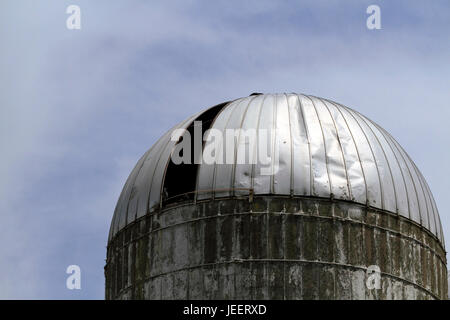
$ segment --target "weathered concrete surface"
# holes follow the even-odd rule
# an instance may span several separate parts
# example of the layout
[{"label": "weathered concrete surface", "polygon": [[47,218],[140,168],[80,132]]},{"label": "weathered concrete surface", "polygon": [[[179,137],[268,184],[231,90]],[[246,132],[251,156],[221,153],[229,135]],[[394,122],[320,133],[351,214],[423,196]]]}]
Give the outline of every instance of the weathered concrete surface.
[{"label": "weathered concrete surface", "polygon": [[[223,199],[194,204],[190,203],[180,204],[165,208],[159,213],[145,216],[118,233],[109,244],[105,269],[107,299],[443,299],[447,298],[447,274],[445,253],[437,238],[423,228],[408,220],[386,212],[348,202],[309,198],[257,197],[250,203],[248,199]],[[371,265],[377,265],[381,270],[381,289],[368,289],[366,285],[366,268]]]}]

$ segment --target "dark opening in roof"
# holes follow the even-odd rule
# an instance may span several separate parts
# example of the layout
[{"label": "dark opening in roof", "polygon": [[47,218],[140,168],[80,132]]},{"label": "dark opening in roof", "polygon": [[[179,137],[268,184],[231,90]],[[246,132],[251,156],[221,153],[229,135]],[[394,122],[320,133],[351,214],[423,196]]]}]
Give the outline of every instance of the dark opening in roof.
[{"label": "dark opening in roof", "polygon": [[[200,121],[201,123],[202,151],[204,146],[203,135],[211,126],[217,116],[220,112],[229,102],[226,102],[215,106],[207,110],[195,119],[189,126],[187,130],[191,137],[191,158],[189,164],[184,163],[176,164],[170,159],[166,170],[163,188],[163,204],[167,204],[179,201],[194,199],[197,175],[199,165],[194,163],[194,159],[199,155],[194,154],[194,127],[196,122]],[[178,143],[183,139],[181,137]],[[180,156],[183,156],[182,150]]]}]

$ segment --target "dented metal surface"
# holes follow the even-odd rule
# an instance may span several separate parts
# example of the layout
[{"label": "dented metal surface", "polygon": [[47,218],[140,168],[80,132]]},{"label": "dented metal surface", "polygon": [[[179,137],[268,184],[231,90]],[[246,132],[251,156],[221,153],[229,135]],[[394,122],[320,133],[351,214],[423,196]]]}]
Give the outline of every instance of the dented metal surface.
[{"label": "dented metal surface", "polygon": [[[198,169],[196,189],[196,201],[247,194],[246,187],[256,195],[310,196],[346,200],[391,212],[410,219],[433,233],[444,246],[442,228],[435,202],[426,181],[410,158],[395,140],[383,129],[357,112],[332,101],[302,94],[265,94],[247,97],[231,102],[220,111],[211,127],[223,132],[227,129],[254,129],[277,130],[269,138],[269,156],[279,164],[279,170],[272,175],[261,175],[261,164],[201,164]],[[118,232],[138,218],[159,210],[163,193],[164,176],[175,142],[170,140],[171,132],[177,128],[187,128],[200,113],[170,130],[142,157],[129,176],[118,201],[111,226],[109,240],[113,239]],[[239,135],[232,159],[238,159],[244,142]],[[259,150],[253,149],[250,154],[257,155]],[[215,157],[226,157],[219,151]]]}]

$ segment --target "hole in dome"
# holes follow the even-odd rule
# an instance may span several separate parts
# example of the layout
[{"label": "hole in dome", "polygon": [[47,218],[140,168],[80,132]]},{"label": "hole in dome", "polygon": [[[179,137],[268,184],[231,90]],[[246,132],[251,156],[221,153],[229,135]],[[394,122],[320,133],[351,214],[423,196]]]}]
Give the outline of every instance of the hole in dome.
[{"label": "hole in dome", "polygon": [[[164,181],[162,198],[163,204],[167,204],[194,199],[195,195],[196,182],[199,165],[194,163],[194,126],[197,121],[201,121],[201,137],[203,138],[204,133],[209,129],[217,116],[220,112],[229,102],[225,102],[210,108],[204,112],[199,116],[188,126],[187,131],[191,137],[190,153],[191,153],[189,165],[186,163],[176,164],[170,159],[166,172]],[[202,151],[205,143],[202,138]],[[180,150],[180,158],[184,153]],[[181,137],[177,144],[181,142],[182,138]]]}]

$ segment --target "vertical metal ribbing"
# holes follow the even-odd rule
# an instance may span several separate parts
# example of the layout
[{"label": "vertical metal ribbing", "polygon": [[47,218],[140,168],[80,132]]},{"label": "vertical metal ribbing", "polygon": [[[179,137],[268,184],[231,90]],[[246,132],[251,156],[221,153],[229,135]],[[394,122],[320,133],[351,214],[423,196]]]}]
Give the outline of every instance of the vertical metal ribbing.
[{"label": "vertical metal ribbing", "polygon": [[[200,191],[196,193],[195,200],[201,199],[214,198],[214,192],[213,187],[215,182],[214,178],[215,174],[215,167],[219,157],[222,153],[223,149],[223,138],[216,142],[214,138],[214,141],[206,141],[203,150],[203,155],[205,150],[204,149],[214,143],[214,147],[215,153],[213,161],[210,163],[202,163],[198,168],[196,178],[195,190]],[[214,120],[209,129],[213,129],[218,131],[223,130],[219,133],[222,135],[225,125],[232,112],[241,99],[237,99],[230,102],[219,111],[214,119]],[[206,137],[208,140],[210,133]]]},{"label": "vertical metal ribbing", "polygon": [[294,158],[293,154],[294,152],[292,134],[291,118],[289,100],[285,92],[284,96],[285,96],[286,101],[287,105],[287,109],[289,125],[290,146],[290,195],[292,196],[294,192],[293,193],[294,187],[294,163],[293,165]]},{"label": "vertical metal ribbing", "polygon": [[419,217],[420,223],[422,226],[422,215],[420,207],[420,202],[417,190],[416,184],[414,180],[413,176],[410,170],[408,163],[400,149],[398,147],[395,141],[388,133],[384,130],[386,132],[387,136],[391,141],[391,145],[397,149],[397,150],[404,162],[408,173],[411,179],[414,189],[417,201],[417,205],[419,212]]},{"label": "vertical metal ribbing", "polygon": [[[384,130],[380,130],[380,132],[385,140],[387,144],[391,150],[395,158],[401,174],[405,189],[405,193],[407,198],[408,210],[408,218],[412,220],[411,217],[411,207],[410,203],[408,190],[405,177],[399,160],[396,153],[393,148],[386,135]],[[379,130],[380,128],[377,124],[372,122]]]},{"label": "vertical metal ribbing", "polygon": [[391,176],[391,180],[394,192],[396,207],[396,211],[398,214],[398,202],[397,193],[395,185],[391,167],[387,157],[384,149],[377,136],[370,126],[368,125],[366,119],[365,121],[365,117],[358,113],[355,113],[367,126],[369,130],[373,133],[373,135],[378,143],[383,153],[384,158],[388,167],[390,176]]},{"label": "vertical metal ribbing", "polygon": [[297,95],[297,99],[299,104],[299,110],[301,114],[304,127],[307,138],[308,143],[309,159],[310,182],[310,191],[309,195],[313,196],[314,192],[313,176],[312,169],[312,165],[311,144],[310,136],[308,127],[306,123],[305,117],[304,115],[303,106],[301,102],[300,95]]},{"label": "vertical metal ribbing", "polygon": [[114,228],[115,230],[115,224],[118,217],[116,216],[118,216],[116,212],[117,212],[117,208],[119,204],[120,204],[122,199],[122,195],[120,195],[114,211],[113,218],[112,216],[111,222],[108,239],[108,243],[111,242],[112,239],[115,233]]},{"label": "vertical metal ribbing", "polygon": [[[237,100],[233,100],[231,101],[230,101],[221,107],[221,109],[214,117],[211,123],[210,128],[210,129],[213,128],[214,125],[217,119],[224,109],[228,107],[231,104]],[[198,191],[199,180],[200,172],[200,168],[197,172],[196,179],[195,190]],[[194,200],[196,201],[198,196],[198,192],[197,191],[194,195]],[[204,150],[203,151],[204,145],[202,148],[202,155]],[[163,182],[165,179],[165,174],[164,177]],[[202,158],[202,162],[203,164],[203,160]],[[207,111],[206,109],[205,112]]]},{"label": "vertical metal ribbing", "polygon": [[[445,249],[444,237],[443,234],[443,230],[441,220],[439,214],[436,214],[437,219],[439,223],[439,231],[440,239],[442,243],[442,245]],[[434,198],[433,201],[434,203]],[[439,236],[438,237],[439,239]]]},{"label": "vertical metal ribbing", "polygon": [[328,100],[330,103],[334,105],[336,109],[341,115],[346,125],[351,137],[355,147],[359,161],[358,162],[361,168],[361,171],[363,175],[364,185],[365,183],[366,197],[366,203],[369,199],[368,195],[368,191],[367,180],[365,176],[364,168],[362,165],[359,149],[355,139],[354,138],[353,133],[346,119],[343,114],[340,106],[339,106],[334,102],[330,100]]},{"label": "vertical metal ribbing", "polygon": [[377,172],[379,183],[380,192],[381,200],[381,208],[385,210],[384,201],[384,194],[383,196],[384,191],[382,185],[381,178],[376,158],[371,144],[367,136],[360,123],[352,112],[354,111],[342,105],[339,105],[343,107],[344,107],[355,121],[363,133],[364,136],[366,140],[372,155]]},{"label": "vertical metal ribbing", "polygon": [[328,177],[329,186],[330,192],[330,197],[332,193],[332,183],[331,176],[329,172],[329,166],[328,161],[329,163],[326,145],[325,138],[321,121],[317,111],[317,109],[314,103],[310,96],[306,95],[306,97],[310,100],[315,111],[322,134],[324,150],[325,151],[326,169]]},{"label": "vertical metal ribbing", "polygon": [[[431,230],[431,222],[427,200],[427,195],[426,197],[427,194],[430,202],[430,205],[433,207],[433,200],[431,199],[432,195],[428,188],[426,193],[424,189],[423,190],[424,185],[427,186],[425,180],[422,175],[420,171],[410,157],[396,141],[387,131],[377,125],[380,129],[380,130],[385,132],[387,136],[391,137],[390,138],[397,147],[399,149],[401,149],[408,159],[413,167],[415,171],[422,188],[422,190],[424,197],[427,210],[427,215],[430,226],[427,227]],[[440,231],[439,230],[436,219],[436,215],[440,220],[439,215],[439,214],[433,214],[433,219],[435,226],[436,233]],[[433,209],[434,212],[434,208],[431,209]]]},{"label": "vertical metal ribbing", "polygon": [[116,232],[116,220],[118,226],[119,214],[119,208],[122,204],[123,200],[125,187],[127,186],[128,180],[130,178],[129,176],[125,184],[125,185],[122,190],[116,205],[112,219],[110,229],[108,241],[109,242],[111,241]]},{"label": "vertical metal ribbing", "polygon": [[[435,202],[433,195],[432,196],[431,191],[429,188],[428,184],[423,176],[422,175],[422,179],[425,190],[426,190],[429,201],[430,206],[428,214],[429,214],[430,224],[431,226],[432,220],[437,228],[435,232],[439,232],[438,237],[441,241],[443,246],[445,247],[444,240],[442,225],[440,223],[440,218]],[[439,227],[436,221],[438,218],[439,222]]]},{"label": "vertical metal ribbing", "polygon": [[[136,210],[135,215],[133,220],[128,221],[131,218],[129,213],[127,218],[127,224],[137,218],[139,212],[143,216],[149,212],[149,197],[151,190],[153,182],[153,176],[149,177],[149,173],[153,173],[151,169],[153,165],[157,169],[157,164],[154,158],[158,156],[161,156],[167,144],[170,143],[172,132],[176,129],[183,127],[191,118],[188,119],[181,122],[166,132],[162,137],[151,149],[148,155],[143,163],[142,167],[139,172],[134,183],[138,192],[137,191],[136,200],[132,199],[129,200],[129,205],[135,204]],[[148,192],[145,191],[148,185]]]},{"label": "vertical metal ribbing", "polygon": [[[426,213],[428,225],[426,226],[429,230],[431,224],[429,215],[428,198],[429,197],[425,191],[425,190],[421,176],[420,172],[415,164],[411,161],[411,165],[412,165],[415,171],[419,181],[422,191],[422,193],[424,197],[426,209]],[[407,157],[409,158],[408,154]],[[431,206],[431,201],[430,204]]]},{"label": "vertical metal ribbing", "polygon": [[316,97],[319,100],[323,100],[322,102],[326,108],[329,114],[331,119],[332,119],[336,134],[336,138],[337,138],[340,149],[341,150],[342,160],[345,172],[347,183],[347,187],[349,194],[348,199],[350,200],[352,199],[352,195],[351,184],[348,174],[347,166],[345,158],[344,152],[339,135],[339,134],[335,120],[331,113],[331,112],[327,104],[325,103],[327,100]]},{"label": "vertical metal ribbing", "polygon": [[[444,242],[443,231],[441,222],[440,218],[436,205],[434,198],[435,197],[431,194],[431,190],[430,192],[430,195],[432,199],[432,203],[434,210],[434,216],[436,223],[436,228],[437,228],[436,232],[440,232],[439,233],[441,236],[442,245],[444,246]],[[428,184],[427,187],[429,188]]]},{"label": "vertical metal ribbing", "polygon": [[431,203],[433,210],[433,219],[435,222],[436,229],[436,233],[440,232],[439,233],[441,236],[441,240],[443,247],[444,245],[444,238],[442,232],[442,226],[440,221],[440,217],[438,212],[434,198],[429,187],[428,183],[426,183],[426,187],[430,196]]},{"label": "vertical metal ribbing", "polygon": [[[211,195],[214,200],[216,192],[215,190],[215,186],[217,170],[217,161],[219,153],[220,152],[216,152],[215,154],[215,158],[213,172],[213,179],[211,187],[212,191],[212,193]],[[242,101],[240,101],[233,104],[232,103],[229,107],[233,106],[233,108],[230,112],[228,119],[227,118],[224,126],[224,130],[226,130],[227,127],[232,114],[234,110]],[[223,150],[224,144],[224,139],[222,139],[222,142],[220,148],[222,148]],[[225,154],[222,154],[222,158],[224,155]],[[225,132],[221,133],[224,134],[224,133]]]},{"label": "vertical metal ribbing", "polygon": [[[118,208],[118,212],[113,215],[117,217],[115,217],[114,222],[114,226],[113,237],[120,229],[120,220],[123,215],[125,215],[124,220],[125,218],[125,226],[127,223],[127,216],[129,200],[131,195],[131,191],[133,187],[140,170],[145,162],[146,159],[150,153],[153,149],[153,146],[144,154],[135,166],[127,180],[127,181],[123,190],[123,198],[121,194],[119,198],[118,204],[121,203],[122,207]],[[133,178],[132,176],[136,169],[137,170],[136,174]],[[122,209],[125,203],[127,207]],[[126,201],[123,199],[127,197]],[[130,183],[127,185],[128,181]],[[130,191],[128,194],[128,189]]]},{"label": "vertical metal ribbing", "polygon": [[[276,95],[263,95],[261,103],[255,103],[255,97],[240,99],[231,107],[231,102],[223,107],[234,110],[220,118],[220,122],[226,129],[231,125],[242,128],[251,115],[259,118],[252,120],[252,126],[260,127],[264,117],[265,129],[274,129],[268,144],[273,156],[280,136],[287,138],[289,133],[290,145],[286,143],[282,158],[291,163],[283,168],[283,193],[297,194],[296,184],[298,180],[301,187],[298,192],[313,195],[317,189],[321,195],[336,193],[335,187],[340,187],[339,193],[344,191],[346,182],[350,200],[356,193],[360,202],[364,201],[364,187],[366,203],[373,194],[377,202],[381,199],[381,204],[373,206],[383,209],[395,210],[400,213],[434,231],[442,241],[443,238],[440,221],[434,200],[424,178],[410,157],[388,132],[358,112],[329,100],[313,96],[283,93]],[[134,220],[137,202],[138,218],[143,210],[147,200],[147,210],[157,202],[157,188],[163,193],[163,185],[158,184],[162,176],[162,182],[165,177],[164,164],[169,162],[166,157],[174,143],[168,140],[170,130],[136,164],[122,191],[111,222],[109,237],[113,237],[122,226]],[[237,183],[240,171],[236,164],[240,152],[239,145],[243,133],[239,132],[234,150],[234,164],[223,172],[226,184],[230,173],[231,188]],[[213,188],[212,195],[218,194],[215,190],[218,186],[222,171],[215,161],[214,166],[205,171],[211,177]],[[278,193],[278,175],[271,175],[264,184],[265,192]],[[255,163],[245,170],[251,170],[249,187],[254,188],[258,181]],[[296,157],[294,153],[297,143],[301,143],[301,160],[302,169],[296,173]],[[298,120],[301,137],[297,142],[297,121],[292,123],[297,115],[303,118]],[[298,99],[299,110],[291,109],[295,102],[289,99]],[[312,167],[320,161],[318,177]],[[356,190],[351,176],[358,177]],[[150,191],[144,183],[143,179],[150,180]],[[262,111],[264,103],[268,103],[269,110]],[[212,128],[221,113],[219,112],[213,120]],[[284,129],[282,136],[277,130],[280,126]],[[257,129],[256,134],[257,140],[261,137]],[[351,154],[351,163],[345,160]],[[196,177],[198,190],[199,171]],[[334,164],[339,175],[335,176]],[[338,139],[331,144],[329,139]],[[276,163],[272,162],[272,173]],[[266,97],[274,99],[272,103]],[[309,182],[305,180],[309,174]],[[134,194],[136,187],[139,192]],[[181,124],[187,124],[189,119]],[[301,180],[298,174],[305,178]],[[201,180],[206,183],[209,179]],[[144,185],[144,192],[140,185]],[[321,183],[316,184],[315,179]],[[359,160],[359,164],[353,163]]]},{"label": "vertical metal ribbing", "polygon": [[[425,190],[424,185],[424,183],[422,175],[417,167],[410,157],[406,152],[404,152],[415,172],[417,176],[422,192],[425,202],[427,219],[428,225],[426,226],[430,231],[431,227],[431,222],[429,214],[430,209],[428,205],[428,200],[430,203],[430,207],[431,205],[431,201],[429,198],[429,196]],[[438,230],[437,228],[436,231]]]},{"label": "vertical metal ribbing", "polygon": [[[277,118],[277,108],[278,110],[277,101],[278,97],[279,96],[275,95],[274,96],[273,114],[272,119],[273,123],[271,137],[271,157],[275,157],[275,150],[276,136],[277,122],[276,124]],[[275,180],[274,175],[274,162],[273,160],[271,164],[270,187],[270,191],[271,193],[275,193],[274,180]],[[273,133],[273,138],[272,136]]]},{"label": "vertical metal ribbing", "polygon": [[[414,189],[416,193],[418,204],[419,214],[420,220],[420,224],[423,225],[422,220],[423,214],[421,206],[422,201],[421,203],[419,196],[420,193],[418,189],[419,187],[416,180],[418,180],[419,184],[420,184],[420,180],[417,174],[414,169],[414,166],[412,166],[412,162],[408,161],[409,159],[408,155],[407,154],[402,148],[395,140],[392,136],[389,135],[395,145],[399,150],[401,154],[405,159],[405,163],[406,163],[411,176],[413,180]],[[416,179],[414,179],[414,173],[416,173]],[[424,200],[426,204],[426,199],[424,196]],[[412,169],[409,167],[413,167]]]},{"label": "vertical metal ribbing", "polygon": [[[332,180],[343,192],[347,181],[349,194],[357,197],[358,201],[348,202],[348,210],[362,208],[358,203],[364,202],[364,192],[367,199],[376,199],[377,203],[373,206],[379,208],[384,207],[390,210],[401,210],[402,216],[408,217],[418,223],[405,221],[406,225],[419,225],[419,220],[423,227],[418,235],[431,236],[429,245],[434,251],[426,250],[427,255],[431,255],[432,265],[437,267],[431,278],[436,285],[429,290],[425,284],[417,283],[415,276],[420,267],[414,263],[420,263],[418,257],[422,254],[413,250],[407,261],[402,258],[398,261],[389,259],[384,262],[387,266],[391,265],[390,270],[385,270],[392,281],[391,285],[399,285],[409,292],[400,295],[407,297],[407,293],[421,294],[425,297],[435,298],[442,297],[446,279],[442,278],[446,270],[441,269],[444,265],[445,259],[440,248],[445,248],[442,226],[433,196],[425,179],[415,164],[397,141],[386,131],[359,113],[344,106],[338,106],[331,101],[311,96],[305,97],[285,93],[277,95],[265,95],[254,100],[244,98],[242,104],[237,103],[234,107],[227,105],[228,113],[221,114],[217,122],[213,120],[211,126],[235,128],[252,128],[256,125],[257,129],[261,126],[269,131],[274,126],[276,129],[267,143],[266,150],[276,149],[282,142],[283,147],[280,158],[285,160],[283,164],[283,174],[267,177],[260,183],[258,173],[258,164],[243,167],[237,166],[237,159],[241,159],[241,149],[239,145],[239,140],[243,139],[244,132],[239,133],[238,142],[231,151],[230,161],[234,154],[234,165],[223,170],[220,165],[209,166],[204,172],[209,179],[200,178],[200,167],[195,178],[206,186],[212,182],[216,189],[223,185],[227,185],[230,179],[228,178],[231,172],[232,187],[236,186],[242,181],[246,186],[257,187],[259,183],[264,186],[259,194],[269,192],[269,188],[273,192],[285,193],[289,184],[295,195],[306,194],[309,190],[312,196],[313,189],[321,190],[318,194],[326,196],[328,188],[325,184],[328,173],[330,191],[337,193],[336,187],[333,190]],[[300,265],[306,262],[312,264],[318,272],[311,273],[311,277],[307,274],[297,277],[299,273],[306,272],[303,268],[289,269],[290,262],[288,256],[289,250],[297,250],[299,244],[302,249],[302,243],[293,243],[291,247],[289,240],[297,240],[286,233],[293,234],[310,230],[297,229],[304,227],[302,221],[292,220],[286,220],[287,216],[276,222],[276,233],[269,238],[270,229],[269,224],[273,220],[268,213],[270,208],[266,207],[265,213],[258,220],[261,225],[256,229],[261,229],[260,245],[255,247],[248,251],[250,271],[256,263],[263,266],[255,270],[264,277],[260,284],[265,288],[263,293],[267,299],[271,297],[266,295],[275,294],[279,297],[289,298],[301,291],[301,295],[310,293],[319,295],[325,291],[321,289],[334,290],[336,297],[340,278],[337,270],[344,270],[354,277],[354,281],[362,276],[359,256],[347,255],[350,249],[355,232],[362,232],[357,242],[363,249],[367,246],[372,246],[382,240],[380,249],[387,254],[392,253],[399,240],[401,247],[410,248],[416,241],[401,236],[404,230],[398,226],[388,232],[379,234],[375,232],[372,237],[368,238],[368,233],[364,232],[364,224],[349,231],[345,223],[341,226],[344,233],[337,238],[333,237],[326,241],[321,241],[317,234],[306,241],[314,241],[317,249],[314,253],[317,257],[311,254],[291,255],[297,258]],[[147,185],[141,182],[151,180],[150,188],[151,196],[150,203],[153,207],[157,194],[157,188],[164,188],[158,183],[164,171],[162,182],[165,178],[164,164],[173,145],[166,136],[163,142],[152,147],[138,162],[133,170],[134,174],[127,181],[124,194],[120,194],[118,207],[114,210],[124,212],[125,216],[120,216],[120,212],[115,212],[112,221],[112,227],[108,243],[109,259],[108,263],[109,283],[107,278],[107,292],[111,292],[110,297],[135,297],[135,284],[139,287],[140,283],[127,283],[127,276],[123,269],[123,259],[118,259],[122,266],[114,263],[116,256],[112,253],[116,248],[119,237],[126,229],[120,229],[120,234],[114,233],[114,223],[118,223],[118,219],[132,220],[135,208],[136,199],[140,199],[140,204],[147,194]],[[223,269],[229,271],[233,269],[239,273],[230,273],[228,278],[235,282],[226,288],[222,288],[223,283],[214,277],[214,285],[218,287],[219,294],[227,293],[230,288],[229,293],[239,297],[246,292],[255,293],[245,285],[240,289],[239,267],[235,268],[234,255],[237,247],[233,244],[230,248],[230,261],[222,261],[222,258],[228,257],[228,250],[226,256],[215,250],[210,252],[204,250],[200,247],[196,247],[194,260],[190,261],[187,266],[180,262],[179,256],[174,258],[175,264],[172,266],[167,255],[163,255],[160,251],[164,249],[164,242],[155,244],[161,246],[155,253],[155,263],[159,263],[161,268],[169,267],[168,271],[142,278],[143,284],[155,287],[155,297],[161,298],[171,293],[164,289],[166,280],[171,281],[169,277],[187,274],[182,284],[187,287],[187,292],[189,296],[189,287],[198,284],[201,291],[192,291],[190,295],[197,293],[204,296],[208,296],[207,283],[207,275],[200,272],[207,264],[204,258],[208,255],[219,263],[231,262],[230,268]],[[156,233],[160,239],[167,239],[175,243],[169,247],[173,255],[181,253],[183,258],[186,251],[189,255],[191,246],[182,246],[182,250],[175,250],[179,243],[189,239],[195,232],[204,229],[204,220],[189,221],[180,216],[180,220],[167,221],[160,226],[161,230]],[[318,281],[317,286],[310,291],[306,288],[290,291],[292,283],[286,285],[291,271],[294,280],[306,281],[305,275],[310,277],[311,281]],[[343,252],[342,260],[337,261],[337,252],[335,248],[322,253],[318,250],[328,241],[335,241],[342,242],[341,249],[347,248],[347,252]],[[346,298],[348,293],[354,298],[364,297],[363,288],[353,285],[343,288]],[[221,239],[235,241],[240,224],[236,224],[236,219],[231,215],[232,224],[226,226],[225,232],[231,231],[231,238],[228,237]],[[231,213],[239,211],[238,204],[229,199],[224,201],[220,208],[227,208],[227,212]],[[271,292],[274,282],[269,279],[271,275],[283,278],[283,288],[278,288]],[[138,252],[129,251],[127,256],[122,251],[128,246],[123,246],[118,256],[128,257],[129,261],[143,258],[137,256]],[[320,224],[314,220],[310,227],[321,231],[328,231],[322,228],[335,228],[334,224]],[[337,267],[332,270],[322,269],[325,259],[321,257],[330,257],[332,263]],[[315,197],[306,197],[307,205],[320,205],[324,200],[313,201]],[[254,250],[264,256],[264,251],[266,257],[259,262],[254,261],[260,257],[251,256]],[[282,240],[283,252],[276,250],[277,237]],[[396,276],[395,267],[398,262],[405,272]],[[277,195],[262,197],[267,200],[267,206],[273,197],[274,201],[281,199]],[[323,287],[324,283],[320,281],[328,279],[333,280],[333,276],[336,283]],[[275,260],[283,258],[282,268],[277,271],[273,270],[279,265]],[[216,243],[220,242],[221,232],[216,225]],[[197,208],[200,203],[185,207],[187,211]],[[116,288],[115,282],[120,281],[124,279],[122,288]],[[286,140],[289,134],[291,155],[287,154],[289,146]],[[183,273],[175,273],[178,266],[183,268]],[[377,217],[384,211],[374,209]],[[190,228],[189,222],[195,222],[198,226]],[[190,262],[198,259],[197,266],[192,266]],[[148,244],[148,250],[152,250],[152,238]],[[171,292],[173,296],[180,293],[182,289]],[[185,232],[178,233],[180,227],[187,228]],[[241,230],[247,230],[247,219]],[[283,183],[283,188],[281,192],[277,183]],[[379,192],[383,192],[382,203],[379,202],[380,196]],[[297,224],[288,229],[288,222]],[[243,174],[252,174],[248,185],[248,177]],[[292,200],[292,208],[299,203]],[[212,190],[211,194],[219,195],[220,193]],[[153,252],[148,251],[146,255],[151,257]],[[375,252],[375,259],[379,259],[379,254]],[[130,192],[137,187],[138,193]],[[199,267],[190,275],[191,269]],[[297,189],[297,180],[302,187]],[[266,169],[270,169],[270,163],[266,165]],[[138,217],[143,212],[138,209]],[[143,203],[138,208],[144,208],[145,204]],[[298,99],[299,111],[295,99]],[[253,148],[257,149],[259,145],[255,144]],[[286,175],[290,167],[290,176]],[[137,225],[130,226],[131,228],[140,227]],[[219,270],[219,267],[214,266],[215,271]],[[257,132],[257,139],[262,136]],[[287,102],[287,112],[285,104],[284,98]],[[244,279],[250,280],[247,276],[247,272]],[[196,190],[200,190],[197,182]],[[380,191],[377,190],[380,181]],[[395,204],[392,198],[395,194]],[[121,226],[124,220],[119,220]],[[276,165],[272,161],[272,168]],[[178,213],[169,208],[176,215]],[[392,181],[392,190],[389,182]],[[313,100],[311,106],[309,99]],[[340,163],[342,155],[343,164]],[[230,114],[230,109],[235,111]],[[215,155],[216,160],[220,155]],[[219,218],[216,223],[221,223]],[[290,160],[290,166],[286,162]],[[315,179],[321,183],[315,183]],[[428,216],[428,222],[424,221]],[[252,232],[258,232],[255,228]],[[362,250],[358,246],[357,251]],[[325,106],[320,105],[323,101]],[[283,129],[280,134],[279,128]],[[302,116],[302,121],[298,117]],[[298,128],[297,123],[301,123]],[[405,262],[409,263],[406,267]],[[308,174],[310,179],[308,183]],[[163,236],[162,232],[166,232]],[[356,269],[357,273],[353,273]],[[120,273],[120,277],[116,276]]]},{"label": "vertical metal ribbing", "polygon": [[[423,179],[425,183],[427,187],[428,194],[430,197],[430,201],[433,208],[433,219],[435,226],[436,233],[441,232],[443,228],[439,228],[436,216],[439,220],[440,218],[436,208],[436,211],[435,208],[434,200],[432,194],[427,185],[425,179]],[[410,161],[410,162],[414,168],[417,168],[412,160],[409,156],[395,140],[386,130],[382,129],[382,130],[386,132],[386,135],[388,135],[399,150],[403,151],[403,153],[407,156]],[[423,177],[420,172],[418,168],[415,173],[419,172],[420,176],[418,174],[418,179],[420,183],[420,177],[422,176]],[[431,225],[431,221],[430,219],[430,223]]]},{"label": "vertical metal ribbing", "polygon": [[[125,225],[129,224],[128,223],[129,215],[129,206],[131,201],[131,197],[132,191],[135,185],[141,174],[141,170],[143,169],[146,162],[152,154],[161,155],[162,150],[167,143],[166,141],[174,129],[182,127],[188,120],[184,120],[169,130],[151,147],[141,159],[142,161],[139,167],[134,169],[130,175],[131,176],[135,171],[136,173],[133,179],[129,195],[127,201],[125,202],[127,206],[126,210],[125,219]],[[149,186],[150,188],[152,183],[152,179],[150,179]],[[146,210],[148,212],[148,205]]]},{"label": "vertical metal ribbing", "polygon": [[[147,207],[147,211],[151,209],[150,205],[156,206],[158,203],[160,208],[162,207],[162,198],[163,192],[164,180],[168,165],[171,160],[171,156],[176,146],[177,142],[173,141],[170,137],[164,149],[163,149],[157,162],[153,173],[152,180]],[[191,117],[182,124],[179,128],[186,130],[200,115],[206,111],[206,110],[198,113]]]},{"label": "vertical metal ribbing", "polygon": [[[420,203],[419,195],[417,189],[416,182],[411,171],[408,159],[405,158],[404,154],[407,155],[403,150],[388,132],[380,127],[372,121],[372,123],[373,123],[384,132],[391,142],[391,145],[396,148],[398,152],[402,158],[405,164],[407,170],[411,179],[414,189],[417,201],[417,205],[419,212],[419,221],[422,226],[422,222],[421,201]],[[425,201],[426,203],[426,199],[424,199]]]},{"label": "vertical metal ribbing", "polygon": [[[124,214],[123,211],[127,209],[122,207],[125,205],[125,198],[129,198],[129,194],[127,195],[129,189],[134,182],[133,172],[139,169],[141,160],[143,161],[145,156],[147,155],[148,151],[140,158],[140,159],[136,164],[134,168],[128,177],[117,202],[114,214],[113,221],[113,225],[112,236],[113,236],[119,231],[120,227],[120,220],[123,214]],[[126,215],[126,210],[125,213]]]},{"label": "vertical metal ribbing", "polygon": [[[171,139],[169,136],[169,140],[163,144],[156,154],[160,153],[159,154],[158,159],[155,164],[151,177],[147,197],[147,210],[145,211],[149,212],[151,208],[150,207],[151,193],[154,180],[155,173],[158,168],[158,165],[161,160],[162,156],[171,143]],[[191,117],[187,120],[186,120],[176,127],[177,128],[186,129],[186,128],[198,115],[198,114],[192,117]],[[166,166],[168,165],[167,164],[170,160],[170,153],[168,159],[166,159]],[[167,133],[171,135],[171,134],[175,128],[174,128]],[[159,200],[161,197],[161,187],[160,185]],[[175,146],[175,142],[171,147],[172,151]],[[162,179],[161,185],[163,185],[164,181],[164,179]],[[163,142],[168,138],[164,136],[164,140]]]},{"label": "vertical metal ribbing", "polygon": [[[230,183],[231,193],[233,196],[235,193],[234,187],[235,183],[235,176],[237,161],[237,154],[240,141],[242,127],[248,110],[251,104],[255,99],[258,96],[252,96],[254,97],[250,98],[248,103],[242,116],[241,122],[240,123],[238,136],[237,141],[237,143],[234,143],[234,162],[232,166],[231,179]],[[233,138],[234,140],[234,135]]]},{"label": "vertical metal ribbing", "polygon": [[[254,162],[258,162],[259,160],[258,148],[259,142],[259,129],[260,123],[261,113],[264,103],[266,96],[265,94],[259,106],[258,118],[256,128],[256,141],[254,145],[254,157],[256,157]],[[255,163],[252,163],[252,167],[250,179],[250,183],[252,191],[251,191],[252,193],[254,189],[255,169]]]},{"label": "vertical metal ribbing", "polygon": [[[432,215],[434,224],[436,229],[436,234],[441,241],[443,246],[444,246],[444,239],[442,233],[442,227],[440,224],[440,219],[433,196],[426,181],[424,179],[424,184],[430,199],[431,210],[430,214]],[[430,223],[431,225],[431,221],[430,219]]]},{"label": "vertical metal ribbing", "polygon": [[[433,221],[436,227],[436,233],[438,233],[437,237],[438,237],[444,247],[445,247],[443,233],[442,225],[440,225],[440,217],[432,194],[427,182],[422,174],[418,168],[417,169],[418,175],[424,189],[424,192],[429,203],[428,210],[428,214],[430,226],[431,227],[432,220]],[[437,218],[439,221],[439,227],[437,222]],[[415,166],[414,162],[413,165]]]},{"label": "vertical metal ribbing", "polygon": [[127,201],[127,206],[125,218],[125,224],[129,224],[128,223],[129,207],[131,199],[131,195],[132,195],[135,184],[137,179],[140,174],[141,170],[143,167],[147,158],[151,152],[152,149],[146,153],[144,161],[141,164],[138,170],[132,185],[128,200]]}]

